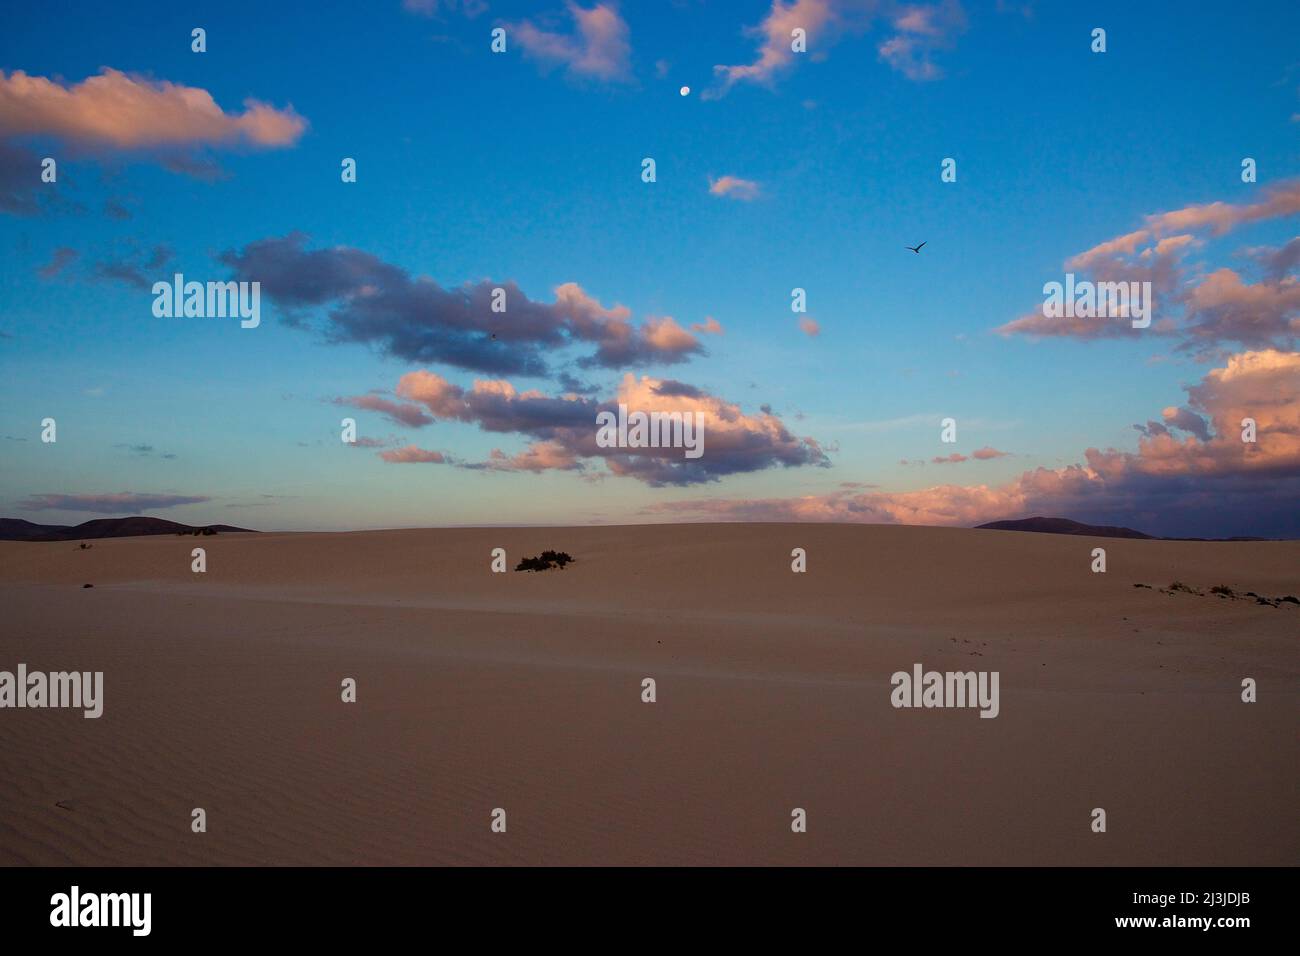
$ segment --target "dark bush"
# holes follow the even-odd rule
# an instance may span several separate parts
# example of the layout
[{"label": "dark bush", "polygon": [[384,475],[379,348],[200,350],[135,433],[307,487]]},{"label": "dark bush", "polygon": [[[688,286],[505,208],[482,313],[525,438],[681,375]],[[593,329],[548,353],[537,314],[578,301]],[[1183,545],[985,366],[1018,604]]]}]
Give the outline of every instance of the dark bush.
[{"label": "dark bush", "polygon": [[515,571],[543,571],[556,567],[563,569],[567,563],[574,562],[574,558],[566,552],[558,552],[551,550],[546,550],[536,557],[525,558],[516,566]]}]

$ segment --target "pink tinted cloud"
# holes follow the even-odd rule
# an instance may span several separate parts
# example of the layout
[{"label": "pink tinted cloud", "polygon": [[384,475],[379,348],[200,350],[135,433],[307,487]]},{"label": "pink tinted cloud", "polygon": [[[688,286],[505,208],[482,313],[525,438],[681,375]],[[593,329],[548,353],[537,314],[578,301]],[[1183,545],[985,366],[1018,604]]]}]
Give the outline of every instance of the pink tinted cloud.
[{"label": "pink tinted cloud", "polygon": [[498,449],[493,449],[490,454],[489,461],[478,467],[488,470],[505,471],[520,471],[537,473],[552,470],[581,470],[582,465],[574,451],[557,441],[533,442],[523,451],[511,456]]},{"label": "pink tinted cloud", "polygon": [[758,182],[730,175],[725,175],[715,179],[711,178],[709,191],[713,196],[726,197],[742,201],[752,201],[758,198],[760,193],[760,188]]},{"label": "pink tinted cloud", "polygon": [[[575,468],[580,460],[602,460],[609,474],[636,479],[650,485],[685,484],[714,481],[726,475],[775,467],[824,466],[830,463],[826,452],[816,440],[791,434],[779,417],[765,409],[748,415],[735,404],[690,385],[672,380],[625,374],[614,395],[602,402],[571,393],[551,397],[537,390],[519,391],[506,379],[480,379],[467,389],[425,369],[402,375],[395,390],[399,397],[422,406],[433,418],[475,425],[484,431],[521,434],[533,442],[523,454],[511,457],[502,452],[483,463],[461,465],[467,468],[538,471]],[[705,440],[703,456],[693,459],[685,458],[682,449],[601,447],[596,440],[598,412],[616,412],[620,404],[634,411],[703,416]]]},{"label": "pink tinted cloud", "polygon": [[[1174,326],[1165,313],[1177,302],[1183,275],[1181,261],[1183,256],[1194,244],[1191,236],[1179,236],[1157,242],[1138,252],[1141,243],[1153,241],[1153,236],[1148,230],[1139,230],[1100,244],[1068,260],[1065,264],[1067,270],[1080,270],[1083,274],[1076,281],[1118,283],[1151,282],[1153,323],[1148,329],[1136,329],[1130,320],[1113,317],[1065,316],[1053,317],[1045,315],[1041,303],[1032,311],[996,329],[997,333],[1005,336],[1024,334],[1036,337],[1069,337],[1085,339],[1128,337],[1144,334],[1164,335],[1174,331]],[[1062,282],[1064,277],[1054,277],[1053,281]]]},{"label": "pink tinted cloud", "polygon": [[598,344],[596,355],[579,363],[615,367],[639,361],[681,361],[703,349],[698,338],[682,328],[670,317],[649,318],[638,327],[632,322],[630,310],[622,304],[607,308],[583,290],[576,282],[563,283],[555,289],[556,310],[566,315],[576,337]]},{"label": "pink tinted cloud", "polygon": [[1147,217],[1148,226],[1158,234],[1174,232],[1191,232],[1207,229],[1219,236],[1239,226],[1264,220],[1300,213],[1300,179],[1281,182],[1266,188],[1264,198],[1257,203],[1231,204],[1219,201],[1206,204],[1192,205]]},{"label": "pink tinted cloud", "polygon": [[563,65],[571,76],[589,78],[610,82],[631,80],[629,28],[612,4],[597,4],[587,9],[574,2],[567,2],[566,7],[575,27],[574,33],[561,33],[545,30],[526,20],[509,26],[509,34],[523,48],[525,55],[547,66]]},{"label": "pink tinted cloud", "polygon": [[363,395],[333,399],[335,404],[381,413],[396,423],[411,427],[421,427],[432,423],[434,419],[425,413],[415,404],[394,402],[376,395]]},{"label": "pink tinted cloud", "polygon": [[1136,329],[1125,320],[1080,317],[1047,317],[1040,306],[994,330],[1001,334],[1091,339],[1166,334],[1180,340],[1176,348],[1215,356],[1225,342],[1249,349],[1292,348],[1300,335],[1300,284],[1292,273],[1300,257],[1300,241],[1294,240],[1277,249],[1248,249],[1244,252],[1259,264],[1264,277],[1256,283],[1246,281],[1233,269],[1221,268],[1207,272],[1202,262],[1187,271],[1182,260],[1206,243],[1197,233],[1222,234],[1237,227],[1300,212],[1300,178],[1271,186],[1259,202],[1244,204],[1217,202],[1195,205],[1147,216],[1145,227],[1102,242],[1066,260],[1065,269],[1085,272],[1076,281],[1151,283],[1153,322],[1149,329]]},{"label": "pink tinted cloud", "polygon": [[791,48],[792,31],[797,28],[805,29],[810,49],[817,49],[817,44],[832,42],[838,31],[832,23],[835,16],[833,0],[796,0],[792,3],[773,0],[767,15],[757,27],[750,28],[745,31],[761,39],[757,58],[752,63],[735,65],[716,65],[714,71],[720,82],[720,87],[703,95],[710,98],[720,95],[737,83],[747,81],[769,86],[778,75],[792,67],[798,55]]},{"label": "pink tinted cloud", "polygon": [[7,74],[0,70],[0,136],[49,135],[84,145],[122,149],[203,145],[214,146],[243,145],[265,148],[289,146],[297,142],[306,128],[306,121],[289,107],[281,110],[254,99],[245,99],[243,113],[225,112],[205,89],[132,76],[106,67],[100,73],[71,86],[20,71]]},{"label": "pink tinted cloud", "polygon": [[1067,260],[1066,267],[1070,269],[1090,269],[1097,265],[1107,261],[1118,254],[1131,255],[1135,253],[1138,246],[1151,238],[1151,232],[1146,229],[1141,229],[1103,242],[1094,247]]},{"label": "pink tinted cloud", "polygon": [[1247,204],[1230,204],[1219,201],[1205,204],[1193,204],[1173,210],[1146,216],[1147,226],[1101,243],[1067,260],[1066,267],[1070,269],[1089,270],[1136,254],[1138,247],[1160,236],[1153,253],[1149,251],[1143,255],[1165,255],[1192,241],[1194,233],[1205,230],[1220,235],[1242,225],[1300,213],[1300,178],[1279,183],[1266,189],[1264,198],[1259,202]]},{"label": "pink tinted cloud", "polygon": [[[305,234],[293,233],[252,242],[240,250],[228,250],[217,257],[241,280],[259,282],[262,294],[280,308],[293,311],[324,308],[328,341],[372,344],[393,357],[414,363],[438,362],[475,372],[545,377],[556,374],[547,359],[570,343],[595,349],[575,360],[580,367],[622,368],[641,364],[682,363],[706,351],[699,339],[665,318],[638,324],[624,305],[605,306],[573,281],[557,286],[553,304],[531,298],[512,281],[485,279],[450,289],[360,249],[344,246],[310,249]],[[507,295],[509,321],[492,309],[498,287]]]},{"label": "pink tinted cloud", "polygon": [[[859,493],[849,490],[791,498],[744,499],[726,498],[694,499],[652,505],[647,512],[700,520],[774,520],[966,525],[1031,514],[1096,515],[1118,517],[1146,514],[1151,521],[1232,522],[1231,534],[1254,523],[1300,529],[1293,502],[1300,499],[1300,353],[1266,350],[1232,355],[1224,367],[1210,370],[1198,384],[1189,387],[1186,413],[1165,416],[1208,437],[1179,437],[1163,428],[1139,439],[1137,452],[1090,448],[1083,453],[1084,463],[1053,469],[1037,468],[999,486],[945,484],[912,491]],[[1257,421],[1257,442],[1247,443],[1241,440],[1243,418]],[[1193,417],[1210,428],[1196,426]]]},{"label": "pink tinted cloud", "polygon": [[1186,301],[1189,334],[1194,342],[1216,343],[1227,340],[1258,348],[1300,336],[1300,282],[1291,276],[1273,282],[1244,283],[1239,274],[1230,269],[1222,268],[1211,273],[1187,294]]},{"label": "pink tinted cloud", "polygon": [[[827,50],[845,36],[865,34],[875,22],[885,22],[890,32],[876,45],[879,59],[911,80],[934,80],[943,74],[932,58],[935,51],[951,47],[957,34],[966,29],[966,16],[958,0],[948,0],[935,4],[879,3],[868,0],[773,0],[762,22],[743,31],[759,40],[757,53],[750,63],[714,66],[717,86],[703,94],[708,99],[720,97],[740,82],[771,86],[802,59],[823,57]],[[807,39],[807,53],[792,51],[792,30],[803,28]]]},{"label": "pink tinted cloud", "polygon": [[956,35],[964,31],[967,25],[965,13],[957,0],[946,1],[932,6],[906,5],[899,7],[891,20],[891,25],[896,32],[877,45],[879,59],[913,81],[930,81],[942,77],[943,72],[932,59],[934,52],[951,46]]},{"label": "pink tinted cloud", "polygon": [[422,449],[414,445],[408,445],[401,448],[380,452],[379,457],[389,463],[444,463],[448,460],[442,453],[435,451]]},{"label": "pink tinted cloud", "polygon": [[698,344],[698,339],[683,328],[670,316],[647,318],[643,328],[644,341],[655,351],[671,354],[681,354],[694,349]]}]

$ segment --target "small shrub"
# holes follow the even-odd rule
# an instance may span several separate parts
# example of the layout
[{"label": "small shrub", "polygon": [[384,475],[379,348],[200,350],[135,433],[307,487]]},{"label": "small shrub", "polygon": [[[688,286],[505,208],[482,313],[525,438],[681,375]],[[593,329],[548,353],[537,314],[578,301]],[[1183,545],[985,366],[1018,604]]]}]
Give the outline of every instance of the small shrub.
[{"label": "small shrub", "polygon": [[548,550],[535,557],[525,558],[516,566],[515,571],[543,571],[556,567],[563,569],[567,563],[574,562],[574,558],[566,552],[559,552]]}]

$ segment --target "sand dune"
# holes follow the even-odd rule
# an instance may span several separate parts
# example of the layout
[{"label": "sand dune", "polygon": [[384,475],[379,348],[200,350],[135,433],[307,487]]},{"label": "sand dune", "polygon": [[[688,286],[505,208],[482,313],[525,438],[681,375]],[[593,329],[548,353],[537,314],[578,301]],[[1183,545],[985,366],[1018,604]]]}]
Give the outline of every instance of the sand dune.
[{"label": "sand dune", "polygon": [[[718,864],[1294,864],[1300,851],[1296,814],[1300,609],[1157,590],[1173,582],[1300,596],[1300,542],[1194,543],[891,526],[699,524],[671,526],[439,530],[104,539],[83,552],[75,542],[0,542],[0,666],[104,671],[104,717],[91,721],[72,710],[0,710],[0,864]],[[932,669],[1000,672],[1000,716],[985,720],[971,709],[894,709],[889,676],[918,662]],[[510,563],[552,547],[578,558],[563,572],[491,574],[490,550],[505,547]],[[1091,548],[1106,548],[1108,573],[1090,573]],[[1241,678],[1259,682],[1258,703],[1240,702]],[[340,702],[342,678],[358,680],[358,703]],[[793,807],[808,810],[808,833],[790,832]],[[1107,833],[1090,832],[1091,808],[1107,809]],[[507,833],[489,832],[492,808],[508,811]],[[793,547],[807,549],[808,573],[790,572]],[[193,807],[207,810],[208,833],[189,831]],[[191,548],[207,549],[207,573],[190,571]],[[641,702],[641,678],[657,680],[657,702]]]}]

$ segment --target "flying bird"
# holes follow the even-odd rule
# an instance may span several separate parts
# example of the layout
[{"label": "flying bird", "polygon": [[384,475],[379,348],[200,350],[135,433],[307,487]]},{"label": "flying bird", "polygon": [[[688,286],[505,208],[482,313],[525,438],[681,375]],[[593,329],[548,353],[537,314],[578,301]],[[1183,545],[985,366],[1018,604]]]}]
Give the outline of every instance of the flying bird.
[{"label": "flying bird", "polygon": [[904,247],[915,253],[919,255],[920,249],[927,243],[924,241],[916,247]]}]

